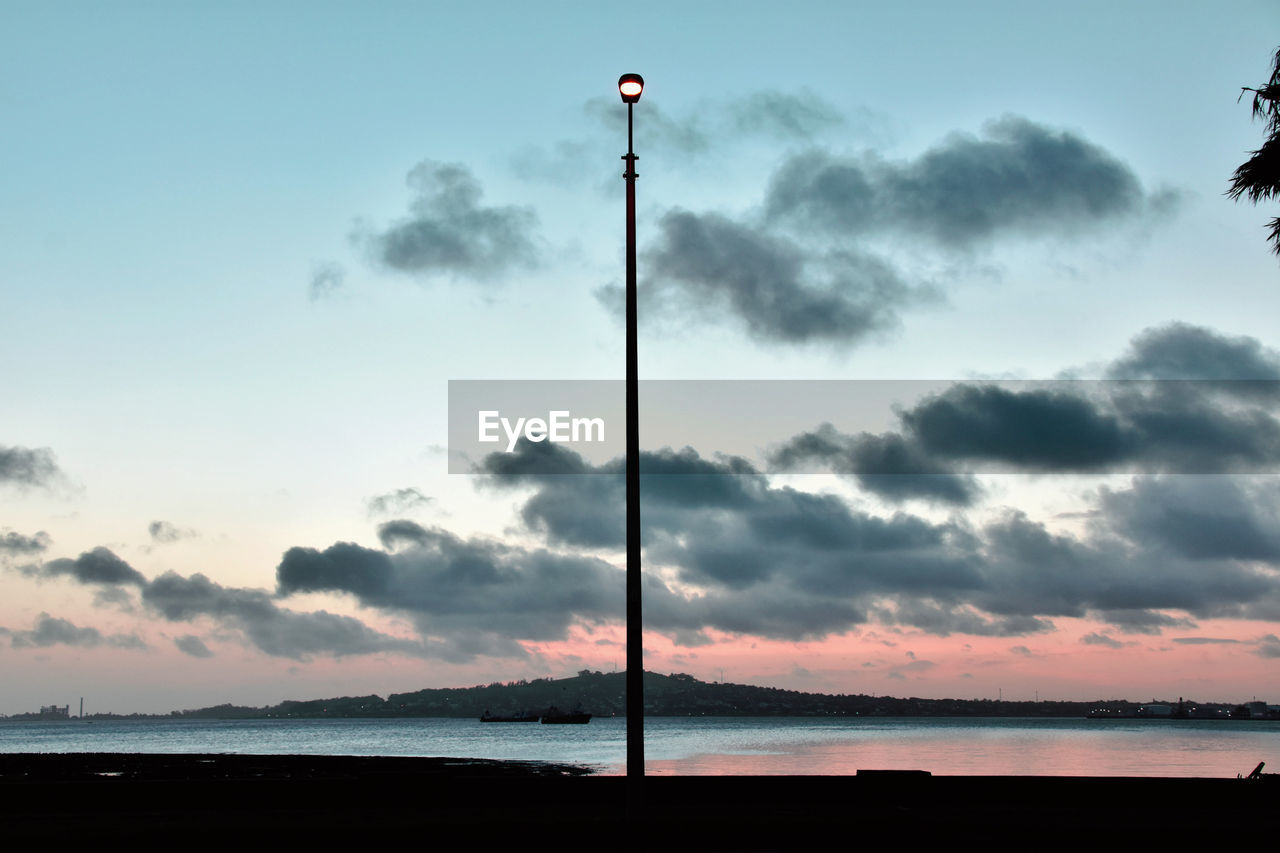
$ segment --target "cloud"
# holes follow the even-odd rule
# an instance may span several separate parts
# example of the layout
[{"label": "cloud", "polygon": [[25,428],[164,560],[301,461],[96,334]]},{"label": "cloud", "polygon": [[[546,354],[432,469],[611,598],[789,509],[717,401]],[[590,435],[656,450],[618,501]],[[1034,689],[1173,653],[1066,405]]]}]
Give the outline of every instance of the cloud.
[{"label": "cloud", "polygon": [[920,444],[909,437],[890,433],[875,435],[864,432],[853,436],[841,434],[828,422],[814,430],[793,436],[768,454],[769,464],[785,471],[801,469],[815,462],[835,473],[852,476],[863,489],[894,503],[912,499],[963,506],[975,503],[982,490],[973,476],[954,472],[947,463],[931,457]]},{"label": "cloud", "polygon": [[310,300],[314,302],[332,296],[343,288],[345,280],[345,270],[341,265],[331,262],[319,264],[313,269],[308,291]]},{"label": "cloud", "polygon": [[411,616],[421,634],[448,643],[459,658],[478,653],[519,653],[518,641],[562,640],[572,624],[613,622],[621,617],[624,603],[623,572],[598,558],[524,549],[481,538],[465,539],[437,528],[426,528],[401,520],[382,527],[383,542],[400,546],[392,553],[341,542],[323,550],[295,547],[286,552],[277,569],[278,594],[285,596],[301,592],[331,591],[352,593],[361,604]]},{"label": "cloud", "polygon": [[400,514],[428,505],[433,500],[415,488],[407,487],[366,499],[367,510],[370,516]]},{"label": "cloud", "polygon": [[735,133],[756,134],[786,141],[806,141],[824,133],[839,130],[848,126],[848,121],[835,107],[810,92],[788,93],[772,90],[765,90],[751,93],[729,103],[727,109]]},{"label": "cloud", "polygon": [[198,658],[208,658],[213,656],[213,653],[200,638],[194,635],[184,635],[179,637],[175,638],[175,646],[184,653],[190,656]]},{"label": "cloud", "polygon": [[[1280,605],[1280,579],[1267,570],[1225,554],[1191,558],[1119,518],[1107,522],[1105,511],[1082,537],[1056,532],[1014,510],[976,528],[953,519],[937,523],[899,511],[885,517],[853,509],[840,498],[778,487],[742,463],[707,460],[689,450],[641,453],[645,565],[695,592],[686,595],[655,581],[645,592],[652,626],[671,631],[705,628],[786,639],[823,637],[871,620],[946,635],[1024,636],[1053,630],[1052,617],[1100,618],[1133,633],[1157,633],[1164,628],[1194,626],[1185,614],[1198,617],[1259,618]],[[525,490],[519,513],[528,529],[563,548],[620,550],[623,543],[623,493],[619,460],[593,467],[560,446],[521,444],[514,454],[495,454],[481,461],[490,487]],[[1132,502],[1141,498],[1116,491],[1105,499]],[[579,471],[583,476],[542,473],[546,470]]]},{"label": "cloud", "polygon": [[351,617],[319,611],[305,613],[281,609],[264,590],[223,587],[199,572],[186,578],[170,570],[144,587],[141,597],[145,605],[169,621],[188,622],[200,617],[211,617],[222,626],[242,633],[253,646],[270,655],[305,661],[314,653],[337,656],[391,652],[420,656],[429,655],[425,644],[384,634]]},{"label": "cloud", "polygon": [[979,612],[970,605],[943,605],[925,598],[902,595],[894,598],[892,607],[876,607],[872,611],[880,624],[913,627],[934,635],[945,637],[955,633],[977,636],[1011,637],[1050,632],[1055,628],[1051,621],[1028,615],[1012,615],[993,617]]},{"label": "cloud", "polygon": [[100,546],[79,555],[76,559],[62,558],[44,563],[39,570],[39,574],[44,577],[70,576],[81,583],[110,585],[121,584],[145,586],[147,582],[144,576],[107,548]]},{"label": "cloud", "polygon": [[[1089,540],[1053,533],[1021,512],[1008,511],[1004,518],[982,529],[983,574],[988,586],[972,600],[982,609],[993,613],[1029,613],[1081,617],[1096,611],[1102,619],[1135,618],[1133,611],[1177,610],[1195,617],[1247,617],[1251,608],[1274,606],[1280,593],[1280,578],[1249,564],[1229,560],[1203,561],[1172,559],[1167,552],[1139,540],[1123,540],[1104,528]],[[1160,617],[1148,614],[1158,627]]]},{"label": "cloud", "polygon": [[1254,653],[1261,657],[1268,658],[1280,658],[1280,638],[1273,634],[1268,634],[1258,640],[1255,648]]},{"label": "cloud", "polygon": [[51,487],[65,478],[57,463],[55,456],[49,448],[39,448],[33,449],[15,446],[11,447],[0,446],[0,485],[13,485],[20,488],[33,487]]},{"label": "cloud", "polygon": [[1154,610],[1138,608],[1108,608],[1091,614],[1128,634],[1160,635],[1164,628],[1197,628],[1195,621],[1185,617],[1177,617]]},{"label": "cloud", "polygon": [[1273,564],[1280,564],[1280,483],[1272,479],[1243,478],[1231,476],[1134,477],[1130,488],[1119,491],[1103,488],[1100,493],[1100,506],[1109,525],[1129,538],[1167,549],[1180,556],[1195,560],[1225,559],[1266,561]]},{"label": "cloud", "polygon": [[[889,137],[887,117],[863,106],[847,114],[808,91],[787,92],[763,89],[739,97],[705,100],[678,114],[667,113],[659,97],[647,92],[636,114],[638,147],[664,159],[667,167],[700,167],[707,156],[724,153],[725,147],[765,139],[769,144],[807,142],[838,133],[843,140],[883,140]],[[627,113],[617,98],[605,96],[589,99],[581,109],[597,125],[591,136],[558,141],[545,148],[531,148],[512,163],[521,176],[533,176],[575,187],[607,177],[610,191],[617,192],[618,174],[613,168],[584,170],[583,164],[597,162],[600,148],[626,138]]]},{"label": "cloud", "polygon": [[497,277],[511,269],[535,266],[540,258],[535,242],[537,218],[532,209],[514,206],[486,207],[480,204],[483,189],[465,165],[422,161],[409,172],[407,182],[414,194],[409,215],[380,232],[357,234],[355,240],[366,245],[376,260],[386,268],[427,278],[444,275],[481,280]]},{"label": "cloud", "polygon": [[[114,607],[128,602],[123,587],[139,586],[142,603],[152,612],[171,622],[187,622],[208,617],[223,628],[241,634],[247,642],[268,655],[304,660],[317,653],[338,656],[387,652],[422,657],[456,657],[457,651],[447,643],[403,639],[376,631],[357,619],[322,611],[298,612],[281,608],[271,594],[261,589],[225,587],[198,573],[185,577],[171,570],[150,581],[106,548],[98,547],[74,560],[65,559],[46,562],[37,572],[44,577],[67,575],[84,584],[104,585],[105,589],[96,604]],[[118,644],[125,641],[106,638],[104,642]],[[91,634],[81,633],[82,645]],[[66,629],[62,624],[45,630]],[[23,641],[35,642],[23,634]],[[78,629],[85,633],[96,629]]]},{"label": "cloud", "polygon": [[[750,136],[785,142],[810,141],[816,137],[849,127],[849,121],[837,108],[809,91],[791,93],[774,90],[759,90],[737,98],[705,102],[682,115],[671,115],[649,94],[642,102],[644,143],[645,150],[666,151],[681,155],[681,159],[696,158],[713,152],[712,139],[720,142],[739,141]],[[616,98],[600,97],[591,99],[584,106],[584,111],[617,139],[626,134],[627,114]],[[859,130],[867,130],[882,121],[864,109],[860,114]]]},{"label": "cloud", "polygon": [[198,536],[197,531],[178,527],[169,522],[161,520],[154,520],[148,526],[148,531],[152,541],[158,544],[170,544],[184,539]]},{"label": "cloud", "polygon": [[1006,462],[1022,469],[1090,471],[1104,468],[1135,453],[1135,437],[1123,429],[1117,418],[1078,394],[1053,390],[1012,391],[995,385],[956,385],[900,414],[904,427],[927,453],[945,460],[974,460]]},{"label": "cloud", "polygon": [[1177,638],[1172,638],[1172,642],[1181,644],[1192,645],[1221,644],[1237,644],[1241,641],[1235,639],[1223,638],[1199,637],[1179,637]]},{"label": "cloud", "polygon": [[116,634],[105,636],[94,627],[79,628],[69,621],[41,612],[37,618],[33,629],[28,631],[3,630],[10,635],[13,648],[47,647],[60,644],[77,647],[90,648],[104,645],[124,649],[146,649],[146,643],[135,635]]},{"label": "cloud", "polygon": [[[713,129],[705,114],[693,113],[677,118],[668,114],[654,98],[650,97],[644,101],[643,120],[644,146],[650,150],[667,150],[686,156],[695,156],[710,151]],[[625,137],[627,121],[627,112],[616,97],[597,97],[588,100],[583,107],[585,113],[593,118],[616,138]]]},{"label": "cloud", "polygon": [[[1051,129],[1019,117],[1009,116],[987,124],[981,137],[956,133],[911,162],[891,163],[871,154],[849,159],[818,149],[788,157],[772,175],[760,213],[736,218],[713,212],[669,211],[658,220],[658,236],[645,250],[640,296],[646,315],[671,322],[672,318],[733,319],[758,341],[787,345],[819,343],[846,347],[897,328],[903,309],[940,299],[939,288],[871,249],[874,244],[911,245],[911,254],[929,264],[928,250],[969,251],[1007,237],[1072,237],[1169,208],[1174,201],[1171,192],[1148,194],[1127,166],[1098,146],[1073,133]],[[734,121],[769,133],[804,138],[836,125],[840,113],[819,101],[759,92],[731,109]],[[616,285],[596,290],[600,303],[616,313],[621,302]]]},{"label": "cloud", "polygon": [[1280,353],[1264,346],[1255,338],[1245,336],[1227,337],[1207,328],[1178,322],[1159,327],[1148,328],[1133,339],[1127,352],[1109,366],[1107,373],[1113,379],[1202,380],[1262,381],[1256,386],[1263,389],[1269,382],[1273,393],[1280,390]]},{"label": "cloud", "polygon": [[[639,292],[649,314],[669,318],[694,312],[706,318],[732,317],[744,324],[751,337],[768,342],[794,344],[816,342],[845,346],[897,327],[900,308],[932,297],[929,289],[908,284],[891,265],[865,252],[834,248],[814,254],[791,239],[715,213],[698,214],[674,209],[658,220],[659,237],[645,250],[644,267],[646,275]],[[610,294],[597,292],[602,302]]]},{"label": "cloud", "polygon": [[948,249],[968,249],[1007,235],[1072,235],[1123,218],[1143,215],[1172,203],[1170,194],[1147,195],[1130,168],[1105,150],[1075,134],[1049,128],[1013,115],[987,123],[980,137],[957,132],[913,161],[892,164],[871,154],[858,159],[835,157],[821,150],[792,157],[774,175],[766,203],[768,218],[838,234],[865,234],[882,232],[927,239]]},{"label": "cloud", "polygon": [[1091,632],[1081,637],[1080,642],[1084,644],[1093,645],[1100,645],[1115,649],[1122,648],[1131,644],[1119,641],[1106,634]]},{"label": "cloud", "polygon": [[0,555],[16,556],[40,553],[47,549],[51,541],[49,535],[43,531],[39,531],[29,537],[11,530],[7,530],[0,538]]},{"label": "cloud", "polygon": [[[1227,338],[1203,327],[1176,326],[1146,331],[1135,338],[1127,353],[1108,369],[1113,372],[1167,372],[1173,363],[1193,374],[1225,373],[1238,378],[1134,381],[960,382],[898,411],[899,429],[888,433],[847,435],[828,424],[789,439],[772,452],[771,460],[786,470],[817,461],[833,472],[854,476],[864,488],[892,501],[913,497],[964,506],[980,494],[971,476],[974,471],[1050,473],[1134,472],[1195,474],[1258,473],[1280,468],[1280,381],[1241,378],[1280,368],[1253,338]],[[1207,352],[1205,363],[1197,367],[1186,352]],[[1174,357],[1173,342],[1190,342],[1180,356]]]},{"label": "cloud", "polygon": [[[677,594],[654,579],[646,590],[646,621],[670,630],[704,628],[792,639],[842,632],[867,619],[867,596],[893,593],[925,586],[962,588],[978,581],[963,559],[948,553],[947,541],[954,531],[902,513],[886,519],[852,511],[839,498],[771,487],[766,479],[736,460],[708,460],[689,450],[642,453],[641,462],[646,565],[674,567],[681,582],[704,590],[693,598]],[[620,548],[623,543],[623,490],[617,462],[591,469],[573,452],[522,443],[514,455],[494,454],[482,461],[482,469],[502,471],[491,479],[491,485],[508,488],[535,487],[519,511],[526,524],[550,541],[567,547]],[[598,472],[590,475],[536,474],[520,477],[508,472],[528,468],[527,457],[561,458],[561,469]]]},{"label": "cloud", "polygon": [[1045,388],[1012,388],[994,384],[958,384],[900,413],[904,431],[929,455],[947,462],[979,462],[997,471],[1070,472],[1138,471],[1193,473],[1255,472],[1280,465],[1280,423],[1268,407],[1220,398],[1234,390],[1219,383],[1068,383]]}]

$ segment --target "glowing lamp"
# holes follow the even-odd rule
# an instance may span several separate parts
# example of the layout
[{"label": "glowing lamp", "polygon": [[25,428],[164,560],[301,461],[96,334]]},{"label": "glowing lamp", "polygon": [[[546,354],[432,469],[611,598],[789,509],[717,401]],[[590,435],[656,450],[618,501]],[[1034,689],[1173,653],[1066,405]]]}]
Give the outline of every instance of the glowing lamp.
[{"label": "glowing lamp", "polygon": [[638,74],[631,73],[622,75],[619,79],[618,86],[621,97],[623,102],[630,104],[638,102],[642,93],[644,84],[643,78]]}]

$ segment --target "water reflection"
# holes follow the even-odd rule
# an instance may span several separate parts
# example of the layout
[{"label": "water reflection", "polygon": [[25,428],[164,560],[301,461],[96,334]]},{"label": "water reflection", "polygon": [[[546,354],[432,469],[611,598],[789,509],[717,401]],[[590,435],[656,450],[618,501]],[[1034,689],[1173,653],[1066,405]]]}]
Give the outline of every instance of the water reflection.
[{"label": "water reflection", "polygon": [[[667,731],[658,719],[647,723],[654,759],[647,762],[647,772],[654,775],[847,775],[862,769],[923,769],[938,775],[1052,775],[1226,777],[1248,772],[1261,759],[1280,767],[1280,724],[1265,722],[1168,721],[990,720],[789,721],[790,726],[769,720],[749,720],[725,730],[721,720],[699,732],[695,721],[684,721]],[[703,750],[695,747],[700,734],[705,740]]]}]

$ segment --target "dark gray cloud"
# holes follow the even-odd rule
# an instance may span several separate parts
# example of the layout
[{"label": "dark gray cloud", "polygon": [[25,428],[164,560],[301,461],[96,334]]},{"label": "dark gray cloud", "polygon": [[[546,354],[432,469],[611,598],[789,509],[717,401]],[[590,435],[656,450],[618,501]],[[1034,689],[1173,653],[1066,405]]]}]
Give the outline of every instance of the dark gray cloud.
[{"label": "dark gray cloud", "polygon": [[[690,599],[657,582],[645,591],[655,627],[671,631],[719,630],[784,638],[815,637],[841,632],[871,619],[940,634],[1022,636],[1053,630],[1052,617],[1098,618],[1130,633],[1157,633],[1171,627],[1195,627],[1189,617],[1260,618],[1280,605],[1280,576],[1229,548],[1188,554],[1122,514],[1099,513],[1084,537],[1058,533],[1016,511],[975,529],[956,521],[934,522],[900,512],[886,517],[855,510],[838,497],[779,488],[742,464],[703,459],[689,450],[641,454],[645,563],[701,591]],[[492,486],[527,491],[519,510],[527,527],[549,540],[567,548],[620,550],[623,543],[623,494],[618,461],[594,468],[560,446],[524,444],[513,454],[494,454],[480,463]],[[1148,497],[1137,480],[1133,492],[1107,491],[1099,499],[1132,505]]]},{"label": "dark gray cloud", "polygon": [[1280,658],[1280,638],[1273,634],[1268,634],[1258,640],[1254,653],[1265,658]]},{"label": "dark gray cloud", "polygon": [[1237,644],[1241,641],[1235,639],[1225,638],[1199,637],[1179,637],[1172,638],[1172,642],[1180,644],[1191,645],[1226,644]]},{"label": "dark gray cloud", "polygon": [[1006,615],[995,617],[979,612],[969,605],[940,604],[929,599],[899,596],[895,599],[893,608],[877,608],[873,611],[879,623],[887,625],[898,625],[916,628],[938,636],[947,636],[956,633],[978,636],[1012,637],[1043,633],[1054,630],[1053,622],[1030,615]]},{"label": "dark gray cloud", "polygon": [[39,574],[44,577],[69,576],[82,583],[91,584],[145,586],[147,582],[144,576],[107,548],[100,546],[81,554],[76,559],[62,558],[46,562],[39,568]]},{"label": "dark gray cloud", "polygon": [[[775,487],[737,460],[708,460],[688,449],[641,454],[645,555],[649,564],[676,568],[681,580],[709,591],[689,600],[656,583],[646,591],[646,618],[656,627],[690,629],[708,628],[786,638],[815,637],[846,630],[865,621],[868,597],[931,586],[962,589],[979,582],[964,558],[951,552],[948,541],[959,531],[901,513],[887,519],[853,512],[840,498]],[[616,461],[587,476],[505,474],[494,477],[493,484],[511,487],[536,486],[520,510],[525,523],[551,541],[572,547],[619,548],[623,543],[623,492]],[[525,443],[514,456],[554,453],[566,457],[563,469],[585,469],[585,463],[565,449],[548,450]],[[526,466],[506,454],[493,454],[481,466],[508,471]]]},{"label": "dark gray cloud", "polygon": [[[84,584],[102,585],[115,595],[100,596],[99,605],[131,604],[131,599],[121,594],[127,586],[139,586],[143,605],[170,622],[189,622],[207,616],[223,628],[241,634],[249,644],[269,655],[304,660],[315,654],[338,656],[387,652],[423,657],[450,657],[458,654],[449,643],[403,639],[376,631],[357,619],[324,611],[298,612],[281,608],[272,594],[260,589],[225,587],[199,573],[184,577],[171,570],[150,581],[106,548],[98,547],[74,560],[66,559],[51,561],[38,569],[41,576],[69,576]],[[66,629],[62,624],[47,627],[45,632]],[[104,638],[103,643],[120,644],[127,641]],[[190,655],[195,646],[188,641],[184,650]],[[342,557],[349,553],[338,546],[336,553]]]},{"label": "dark gray cloud", "polygon": [[[648,314],[667,318],[695,313],[712,318],[730,316],[743,323],[749,334],[759,340],[792,344],[811,342],[848,345],[898,326],[900,308],[931,296],[927,288],[909,285],[892,266],[873,256],[856,250],[831,248],[820,252],[808,251],[789,238],[715,213],[700,214],[674,209],[658,220],[659,237],[646,249],[644,261],[645,278],[640,294]],[[599,293],[602,303],[609,293]]]},{"label": "dark gray cloud", "polygon": [[338,656],[390,652],[420,656],[430,653],[423,643],[398,638],[373,630],[359,620],[325,611],[297,612],[280,608],[269,593],[263,590],[223,587],[200,573],[186,577],[167,571],[143,588],[142,600],[151,609],[169,621],[188,622],[201,617],[210,617],[223,626],[242,633],[252,645],[269,655],[304,660],[315,654]]},{"label": "dark gray cloud", "polygon": [[769,463],[782,470],[803,470],[814,463],[837,474],[853,476],[862,488],[892,502],[914,499],[961,506],[973,504],[982,492],[974,476],[953,471],[948,464],[932,457],[911,437],[890,433],[875,435],[863,432],[856,435],[840,434],[830,423],[824,423],[815,430],[795,435],[769,453]]},{"label": "dark gray cloud", "polygon": [[1280,577],[1242,562],[1227,560],[1205,561],[1176,560],[1143,540],[1123,540],[1113,535],[1099,535],[1086,540],[1055,532],[1017,512],[1011,512],[981,530],[984,588],[969,600],[987,613],[1083,617],[1093,613],[1115,624],[1116,613],[1133,616],[1128,611],[1181,611],[1197,618],[1243,616],[1246,605],[1275,602],[1280,595]]},{"label": "dark gray cloud", "polygon": [[11,447],[0,446],[0,485],[10,484],[19,487],[51,487],[64,478],[53,453],[49,448],[27,448],[15,446]]},{"label": "dark gray cloud", "polygon": [[995,385],[974,385],[962,384],[930,397],[899,415],[906,430],[930,455],[946,459],[1004,462],[1022,469],[1091,471],[1104,469],[1135,454],[1136,437],[1125,431],[1117,418],[1080,394],[1054,390],[1011,390]]},{"label": "dark gray cloud", "polygon": [[1110,608],[1090,614],[1128,634],[1160,635],[1165,628],[1194,628],[1198,625],[1190,618],[1173,616],[1154,610],[1138,608]]},{"label": "dark gray cloud", "polygon": [[427,505],[433,500],[414,487],[405,487],[366,499],[366,505],[368,512],[371,516],[401,514]]},{"label": "dark gray cloud", "polygon": [[184,653],[190,656],[198,658],[208,658],[213,656],[213,653],[200,638],[194,635],[184,635],[179,637],[175,638],[175,646]]},{"label": "dark gray cloud", "polygon": [[1075,134],[1052,129],[1020,117],[1010,116],[986,124],[981,137],[957,133],[910,162],[892,163],[871,155],[856,159],[838,158],[822,151],[792,157],[775,173],[766,202],[768,217],[844,235],[883,232],[927,238],[948,248],[969,248],[1005,234],[1040,235],[1072,234],[1169,204],[1169,195],[1148,196],[1131,170],[1107,151]]},{"label": "dark gray cloud", "polygon": [[[760,217],[733,218],[710,212],[668,211],[658,222],[658,236],[645,251],[641,295],[647,316],[736,320],[757,340],[791,345],[815,342],[849,345],[897,327],[904,307],[938,298],[939,290],[868,249],[874,241],[909,244],[918,256],[922,240],[939,249],[971,249],[1005,236],[1073,236],[1170,206],[1171,193],[1147,194],[1129,168],[1105,150],[1072,133],[1050,129],[1016,116],[989,123],[981,138],[957,133],[913,161],[893,164],[870,154],[854,159],[816,150],[788,158],[772,177]],[[735,107],[738,122],[804,136],[825,120],[829,126],[839,114],[820,103],[760,93]],[[620,302],[616,285],[597,290],[600,302],[615,312]]]},{"label": "dark gray cloud", "polygon": [[33,629],[21,631],[5,630],[11,638],[11,645],[15,648],[47,647],[55,645],[64,645],[87,648],[105,645],[123,649],[146,649],[146,643],[135,635],[115,634],[105,636],[93,627],[78,627],[69,621],[41,612],[37,618]]},{"label": "dark gray cloud", "polygon": [[1280,483],[1273,478],[1254,478],[1235,476],[1165,476],[1134,478],[1130,487],[1119,491],[1108,489],[1101,490],[1100,503],[1107,524],[1131,538],[1193,560],[1229,559],[1280,564]]},{"label": "dark gray cloud", "polygon": [[525,549],[483,539],[464,539],[439,529],[427,528],[402,520],[384,525],[380,532],[385,544],[398,547],[393,553],[340,542],[326,549],[294,548],[287,551],[277,569],[278,594],[285,596],[301,592],[331,591],[351,593],[364,605],[411,615],[421,634],[452,644],[457,655],[468,654],[462,643],[486,652],[519,653],[518,640],[539,641],[564,639],[570,626],[579,622],[598,623],[620,619],[624,601],[622,571],[598,558]]},{"label": "dark gray cloud", "polygon": [[[816,462],[837,473],[856,476],[864,487],[886,498],[920,497],[962,505],[978,496],[971,472],[1113,472],[1204,474],[1268,472],[1280,469],[1280,380],[1231,378],[1219,379],[1022,382],[960,382],[897,412],[900,430],[875,436],[843,434],[829,424],[792,438],[773,452],[771,461],[786,469]],[[1175,360],[1170,353],[1170,341],[1193,341],[1192,350],[1209,352],[1200,368],[1184,357],[1177,364],[1192,374],[1262,372],[1269,363],[1254,339],[1225,337],[1205,328],[1177,326],[1143,332],[1112,371],[1166,371]],[[872,476],[901,474],[931,475],[933,479],[907,477],[876,482]]]},{"label": "dark gray cloud", "polygon": [[341,265],[331,262],[326,262],[318,265],[313,269],[308,291],[310,300],[314,302],[332,296],[343,288],[345,280],[345,270]]},{"label": "dark gray cloud", "polygon": [[1096,632],[1092,632],[1081,637],[1080,642],[1084,644],[1093,645],[1100,645],[1115,649],[1122,648],[1130,644],[1128,643],[1119,641],[1108,635]]},{"label": "dark gray cloud", "polygon": [[357,235],[356,239],[366,245],[379,263],[393,270],[428,277],[446,275],[475,279],[493,278],[512,269],[535,266],[540,256],[535,242],[537,218],[532,209],[515,206],[488,207],[480,205],[482,191],[479,183],[464,165],[424,161],[410,171],[406,181],[415,195],[411,202],[409,215],[380,232]]},{"label": "dark gray cloud", "polygon": [[193,530],[179,527],[169,522],[161,520],[154,520],[148,526],[148,531],[152,541],[158,544],[170,544],[184,539],[198,536],[197,532]]},{"label": "dark gray cloud", "polygon": [[19,556],[41,553],[47,549],[51,541],[49,536],[44,530],[28,536],[9,530],[0,536],[0,555]]},{"label": "dark gray cloud", "polygon": [[1207,328],[1183,323],[1173,323],[1147,329],[1134,338],[1127,352],[1110,365],[1107,372],[1110,378],[1119,379],[1259,381],[1257,387],[1280,389],[1280,353],[1264,346],[1255,338],[1245,336],[1229,337]]},{"label": "dark gray cloud", "polygon": [[[921,268],[936,267],[936,250],[967,250],[1007,236],[1075,236],[1171,207],[1173,193],[1147,193],[1127,165],[1081,136],[1010,116],[988,124],[981,137],[956,133],[911,162],[891,163],[871,153],[854,159],[817,149],[788,157],[774,173],[758,215],[732,217],[713,212],[668,211],[657,222],[658,235],[644,252],[640,293],[645,316],[669,323],[674,318],[738,322],[758,341],[788,345],[814,343],[851,345],[898,327],[903,309],[941,298],[938,287],[880,252],[907,244]],[[757,92],[729,106],[727,126],[776,138],[805,140],[846,125],[839,111],[812,96]],[[684,122],[673,122],[652,106],[646,110],[646,144],[672,147],[689,156],[707,149],[710,125],[727,122],[705,112]],[[621,288],[606,284],[594,295],[610,312],[621,313]],[[626,112],[603,99],[594,108],[621,134]]]}]

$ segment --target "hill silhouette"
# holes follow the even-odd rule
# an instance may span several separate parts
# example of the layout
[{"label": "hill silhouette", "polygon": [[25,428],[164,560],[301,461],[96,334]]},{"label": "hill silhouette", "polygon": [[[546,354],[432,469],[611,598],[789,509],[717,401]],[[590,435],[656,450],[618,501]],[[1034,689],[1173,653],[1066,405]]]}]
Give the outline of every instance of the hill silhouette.
[{"label": "hill silhouette", "polygon": [[[645,673],[645,712],[647,716],[952,716],[1081,717],[1102,706],[1119,716],[1135,714],[1141,703],[1120,700],[1094,701],[1004,701],[985,699],[948,699],[900,698],[859,694],[821,694],[742,684],[705,682],[686,674]],[[433,688],[381,697],[374,695],[307,700],[288,700],[267,708],[225,705],[172,712],[171,716],[202,718],[469,717],[477,718],[487,710],[499,716],[521,712],[541,713],[552,705],[567,710],[578,706],[598,717],[625,716],[625,672],[605,673],[585,670],[570,678],[522,680],[461,688]],[[1210,703],[1199,703],[1200,709],[1231,708]]]}]

